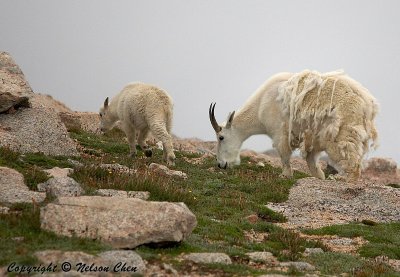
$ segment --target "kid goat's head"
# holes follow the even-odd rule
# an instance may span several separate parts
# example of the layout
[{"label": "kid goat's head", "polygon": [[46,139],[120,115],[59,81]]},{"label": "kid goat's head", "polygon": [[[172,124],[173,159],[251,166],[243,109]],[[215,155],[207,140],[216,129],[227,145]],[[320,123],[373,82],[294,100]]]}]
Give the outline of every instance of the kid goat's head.
[{"label": "kid goat's head", "polygon": [[104,102],[104,103],[103,107],[101,107],[99,112],[100,118],[100,131],[103,132],[109,131],[113,126],[115,122],[114,118],[113,118],[109,112],[109,105],[108,107],[109,102],[109,98],[107,97]]},{"label": "kid goat's head", "polygon": [[232,124],[234,118],[235,112],[229,113],[226,123],[219,125],[216,120],[214,112],[216,103],[211,103],[209,110],[209,116],[211,124],[214,129],[216,133],[217,139],[217,164],[219,168],[225,169],[228,167],[232,167],[240,164],[240,149],[242,142],[239,137],[238,132]]}]

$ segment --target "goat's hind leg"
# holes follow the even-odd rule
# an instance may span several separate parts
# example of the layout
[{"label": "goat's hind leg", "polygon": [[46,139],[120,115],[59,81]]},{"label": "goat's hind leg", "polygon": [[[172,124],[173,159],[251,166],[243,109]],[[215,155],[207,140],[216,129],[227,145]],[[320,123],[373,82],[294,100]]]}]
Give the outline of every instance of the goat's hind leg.
[{"label": "goat's hind leg", "polygon": [[130,152],[129,156],[131,157],[135,157],[137,152],[136,149],[136,133],[135,129],[131,124],[127,123],[126,123],[121,126],[127,137],[128,142],[130,147]]},{"label": "goat's hind leg", "polygon": [[152,155],[152,151],[148,145],[147,145],[145,141],[147,137],[149,132],[149,128],[148,127],[144,127],[146,128],[141,129],[138,136],[138,142],[140,147],[144,153],[146,157],[151,157]]},{"label": "goat's hind leg", "polygon": [[159,122],[159,124],[155,123],[150,126],[150,129],[152,133],[156,138],[157,139],[161,141],[163,145],[163,156],[168,165],[171,166],[175,165],[175,155],[173,151],[173,147],[172,138],[170,134],[168,132],[166,128],[165,124]]}]

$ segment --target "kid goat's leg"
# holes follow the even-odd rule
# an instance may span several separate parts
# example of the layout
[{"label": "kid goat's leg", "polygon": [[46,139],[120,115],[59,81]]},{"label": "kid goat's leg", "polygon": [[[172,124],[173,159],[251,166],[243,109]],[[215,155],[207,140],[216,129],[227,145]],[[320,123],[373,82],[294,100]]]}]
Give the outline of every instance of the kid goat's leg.
[{"label": "kid goat's leg", "polygon": [[145,141],[147,137],[149,132],[149,129],[146,125],[146,127],[140,130],[138,137],[138,141],[139,145],[144,152],[147,157],[151,157],[152,155],[152,151],[146,143]]},{"label": "kid goat's leg", "polygon": [[135,157],[136,155],[136,134],[135,129],[132,125],[128,123],[124,123],[122,126],[123,129],[127,137],[128,142],[130,147],[130,155],[131,157]]},{"label": "kid goat's leg", "polygon": [[150,125],[150,130],[152,133],[156,138],[156,139],[161,141],[163,145],[164,156],[164,160],[166,161],[168,165],[174,165],[175,155],[173,151],[173,147],[172,138],[170,134],[168,133],[165,125],[164,122],[157,121]]}]

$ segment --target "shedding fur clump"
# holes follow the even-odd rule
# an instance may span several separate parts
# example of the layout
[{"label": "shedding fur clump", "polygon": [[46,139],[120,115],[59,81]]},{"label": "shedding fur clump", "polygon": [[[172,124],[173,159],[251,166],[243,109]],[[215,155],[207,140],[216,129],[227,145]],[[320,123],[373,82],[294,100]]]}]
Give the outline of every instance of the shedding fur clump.
[{"label": "shedding fur clump", "polygon": [[332,160],[342,169],[346,171],[354,163],[359,165],[353,175],[358,175],[362,158],[369,149],[370,145],[377,147],[377,133],[374,122],[378,109],[377,101],[363,86],[348,76],[342,71],[335,71],[322,74],[315,71],[306,70],[296,74],[279,86],[277,101],[281,103],[282,108],[288,119],[288,143],[295,148],[299,147],[304,156],[311,151],[326,151]]}]

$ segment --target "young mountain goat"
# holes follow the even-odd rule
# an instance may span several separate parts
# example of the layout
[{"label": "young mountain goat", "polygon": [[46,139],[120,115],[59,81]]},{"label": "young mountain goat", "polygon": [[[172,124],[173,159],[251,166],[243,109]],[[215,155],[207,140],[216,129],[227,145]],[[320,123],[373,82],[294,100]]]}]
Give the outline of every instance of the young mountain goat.
[{"label": "young mountain goat", "polygon": [[103,106],[100,110],[100,130],[104,132],[112,129],[117,121],[120,121],[120,125],[127,137],[130,147],[130,154],[133,158],[136,154],[136,131],[138,131],[138,142],[141,149],[145,151],[146,156],[151,156],[152,152],[144,142],[150,130],[156,139],[162,141],[164,152],[164,159],[168,165],[174,165],[175,156],[173,150],[172,138],[170,134],[172,125],[173,109],[172,98],[164,91],[154,86],[141,83],[134,83],[128,85],[109,102],[108,97],[106,99]]},{"label": "young mountain goat", "polygon": [[214,114],[215,104],[211,104],[209,111],[210,121],[216,133],[218,142],[217,159],[219,168],[225,168],[240,164],[240,157],[239,153],[242,143],[249,137],[256,134],[265,134],[272,138],[274,148],[279,152],[283,168],[283,175],[287,177],[293,176],[289,158],[295,148],[299,148],[313,176],[324,179],[325,175],[317,163],[320,152],[325,151],[341,175],[348,181],[354,182],[358,179],[361,169],[362,158],[369,148],[371,139],[375,148],[377,141],[377,132],[373,121],[379,109],[376,100],[363,86],[340,71],[322,74],[314,71],[306,70],[297,74],[289,73],[280,73],[267,80],[247,101],[239,111],[230,113],[226,123],[218,125]]}]

